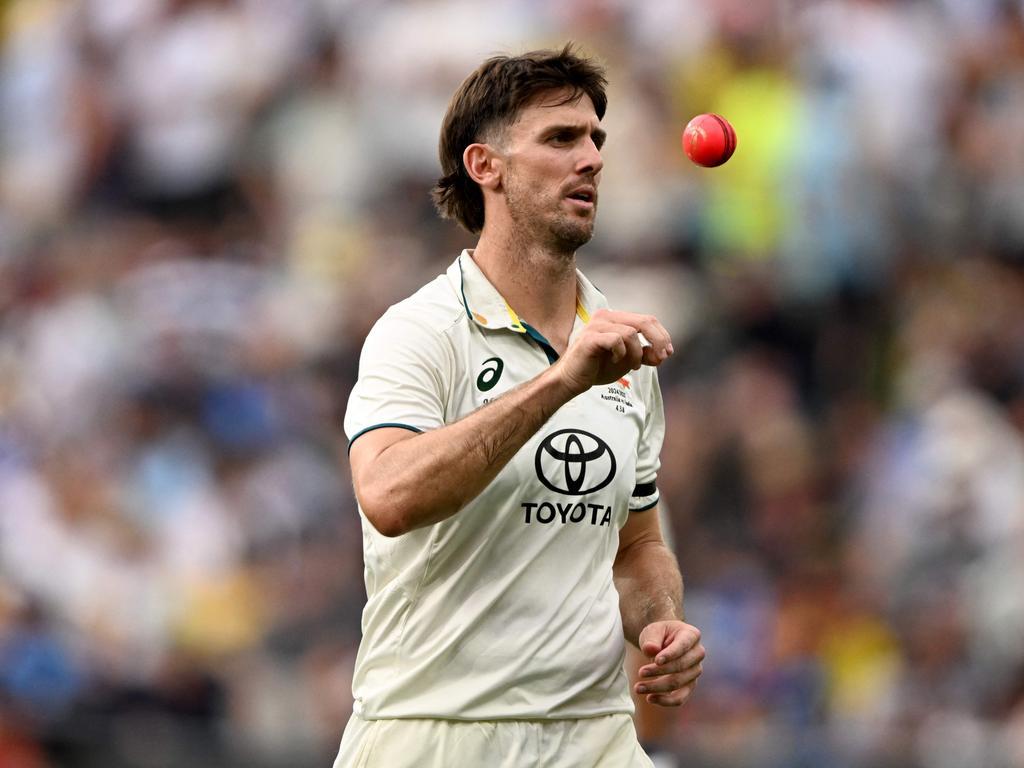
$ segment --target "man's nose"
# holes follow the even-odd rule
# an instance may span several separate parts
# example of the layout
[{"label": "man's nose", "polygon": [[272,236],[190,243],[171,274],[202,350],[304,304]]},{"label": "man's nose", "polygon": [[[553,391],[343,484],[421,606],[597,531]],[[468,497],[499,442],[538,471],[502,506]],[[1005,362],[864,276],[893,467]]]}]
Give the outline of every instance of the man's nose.
[{"label": "man's nose", "polygon": [[584,143],[582,152],[576,171],[581,174],[586,174],[595,175],[601,171],[603,167],[603,160],[600,150],[592,139],[588,138]]}]

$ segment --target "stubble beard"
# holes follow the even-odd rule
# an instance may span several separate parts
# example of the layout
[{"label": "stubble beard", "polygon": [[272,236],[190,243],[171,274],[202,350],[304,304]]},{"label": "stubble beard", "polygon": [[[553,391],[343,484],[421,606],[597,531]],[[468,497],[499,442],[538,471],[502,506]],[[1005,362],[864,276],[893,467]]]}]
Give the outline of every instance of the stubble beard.
[{"label": "stubble beard", "polygon": [[524,242],[532,242],[555,254],[571,259],[577,250],[592,239],[596,212],[588,217],[579,216],[560,210],[551,213],[547,205],[528,189],[520,188],[513,175],[509,177],[506,195],[509,214]]}]

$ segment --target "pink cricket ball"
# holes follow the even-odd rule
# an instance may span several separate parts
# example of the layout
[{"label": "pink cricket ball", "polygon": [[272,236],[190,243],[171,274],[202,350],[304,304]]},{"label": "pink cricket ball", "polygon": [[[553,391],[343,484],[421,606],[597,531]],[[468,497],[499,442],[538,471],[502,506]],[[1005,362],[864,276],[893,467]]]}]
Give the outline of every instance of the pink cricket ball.
[{"label": "pink cricket ball", "polygon": [[720,115],[709,113],[696,115],[686,126],[682,135],[682,145],[686,154],[694,164],[706,167],[715,167],[727,162],[734,152],[737,144],[736,132],[730,123]]}]

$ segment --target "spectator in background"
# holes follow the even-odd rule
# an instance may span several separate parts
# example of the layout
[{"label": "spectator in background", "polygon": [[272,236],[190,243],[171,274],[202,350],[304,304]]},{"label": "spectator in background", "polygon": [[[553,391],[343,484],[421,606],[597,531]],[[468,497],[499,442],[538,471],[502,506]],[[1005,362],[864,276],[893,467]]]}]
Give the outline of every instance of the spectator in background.
[{"label": "spectator in background", "polygon": [[[471,63],[499,51],[517,52],[575,35],[616,70],[603,206],[616,214],[588,245],[591,278],[624,309],[652,308],[678,343],[661,376],[669,422],[660,480],[686,570],[688,610],[717,650],[695,700],[671,720],[665,746],[716,766],[1024,766],[1024,675],[1019,658],[1019,463],[1024,422],[1020,247],[1022,29],[1020,0],[832,0],[823,3],[576,0],[570,3],[305,0],[65,0],[0,0],[0,759],[36,766],[328,765],[352,704],[349,690],[362,606],[361,537],[350,489],[336,480],[336,441],[359,350],[373,317],[443,268],[437,257],[470,244],[436,219],[424,193],[438,173],[429,159],[448,95]],[[678,150],[679,130],[695,112],[723,109],[740,133],[731,163],[713,171],[691,168]]]}]

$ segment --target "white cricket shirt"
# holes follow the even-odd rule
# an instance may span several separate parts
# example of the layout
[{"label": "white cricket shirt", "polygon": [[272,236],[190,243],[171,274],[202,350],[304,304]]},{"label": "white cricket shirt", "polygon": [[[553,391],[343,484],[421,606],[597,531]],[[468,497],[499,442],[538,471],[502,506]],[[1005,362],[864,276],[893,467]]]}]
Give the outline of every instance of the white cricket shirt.
[{"label": "white cricket shirt", "polygon": [[[457,514],[437,524],[392,538],[380,535],[362,514],[367,599],[353,685],[356,714],[365,719],[396,718],[506,719],[575,718],[633,711],[623,665],[624,639],[612,570],[621,528],[630,512],[653,508],[659,499],[655,483],[664,428],[662,403],[655,369],[645,366],[612,385],[596,386],[566,404],[531,438],[484,491]],[[370,332],[362,349],[358,380],[348,402],[344,429],[352,442],[371,429],[395,425],[421,433],[456,421],[538,374],[558,358],[546,340],[513,312],[465,250],[446,272],[410,297],[388,309]],[[572,339],[607,301],[582,274],[577,273],[577,316]]]}]

